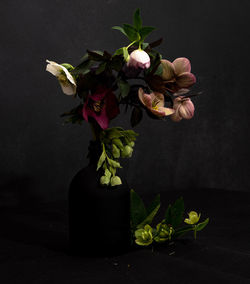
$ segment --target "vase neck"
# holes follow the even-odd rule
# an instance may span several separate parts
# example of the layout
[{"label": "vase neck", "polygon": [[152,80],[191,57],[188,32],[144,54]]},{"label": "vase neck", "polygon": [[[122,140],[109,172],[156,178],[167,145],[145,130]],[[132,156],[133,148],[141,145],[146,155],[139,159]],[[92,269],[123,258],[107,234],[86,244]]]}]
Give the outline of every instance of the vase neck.
[{"label": "vase neck", "polygon": [[99,159],[102,152],[101,142],[98,138],[97,140],[93,141],[94,140],[90,141],[88,149],[88,156],[87,156],[89,159],[89,166],[92,165],[96,167]]}]

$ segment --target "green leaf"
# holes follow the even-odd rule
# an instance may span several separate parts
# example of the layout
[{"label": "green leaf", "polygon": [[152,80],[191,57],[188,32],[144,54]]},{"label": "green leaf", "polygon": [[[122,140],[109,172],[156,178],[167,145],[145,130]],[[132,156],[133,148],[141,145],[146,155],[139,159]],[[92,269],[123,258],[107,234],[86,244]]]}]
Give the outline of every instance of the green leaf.
[{"label": "green leaf", "polygon": [[208,217],[205,221],[200,223],[196,225],[196,231],[200,231],[205,228],[209,221],[209,219]]},{"label": "green leaf", "polygon": [[109,164],[112,168],[122,168],[119,162],[115,161],[116,160],[111,159],[106,156]]},{"label": "green leaf", "polygon": [[160,206],[160,194],[157,194],[153,201],[151,203],[148,207],[147,210],[147,214],[150,214],[159,204]]},{"label": "green leaf", "polygon": [[123,26],[124,30],[127,35],[127,36],[131,42],[136,41],[134,40],[138,40],[140,39],[140,35],[135,28],[131,25],[127,24],[123,24]]},{"label": "green leaf", "polygon": [[151,224],[160,207],[160,204],[158,204],[145,219],[138,225],[137,224],[137,229],[143,228],[146,224]]},{"label": "green leaf", "polygon": [[76,68],[71,71],[71,74],[76,75],[82,74],[83,75],[84,75],[91,71],[90,70],[91,66],[95,64],[92,60],[87,60],[79,64]]},{"label": "green leaf", "polygon": [[182,197],[176,200],[176,202],[171,206],[170,204],[165,214],[165,217],[166,223],[171,225],[174,229],[180,225],[182,223],[184,210],[184,202]]},{"label": "green leaf", "polygon": [[176,238],[181,236],[185,234],[190,231],[193,231],[194,230],[193,226],[189,226],[187,227],[183,227],[179,229],[177,229],[174,233],[174,237]]},{"label": "green leaf", "polygon": [[[110,65],[111,68],[118,72],[122,69],[123,65],[123,59],[119,56],[115,56],[113,57],[112,57]],[[121,54],[123,54],[123,49],[121,49]]]},{"label": "green leaf", "polygon": [[130,90],[130,86],[128,82],[121,80],[119,80],[118,83],[117,83],[121,93],[122,98],[124,98],[128,95]]},{"label": "green leaf", "polygon": [[87,50],[88,56],[90,60],[99,61],[103,61],[104,57],[103,59],[103,52],[99,51],[93,51]]},{"label": "green leaf", "polygon": [[102,62],[99,66],[95,73],[97,75],[101,74],[106,68],[106,62]]},{"label": "green leaf", "polygon": [[104,148],[103,151],[98,161],[97,166],[97,172],[99,169],[102,165],[106,158],[106,153]]},{"label": "green leaf", "polygon": [[115,51],[114,56],[123,54],[123,48],[120,48]]},{"label": "green leaf", "polygon": [[134,107],[132,111],[130,122],[132,127],[134,127],[139,124],[139,123],[142,119],[143,115],[143,112],[140,107]]},{"label": "green leaf", "polygon": [[137,9],[136,10],[134,14],[133,19],[134,27],[137,28],[135,29],[139,31],[139,30],[142,26],[142,20],[140,16],[140,10],[139,8]]},{"label": "green leaf", "polygon": [[142,27],[139,32],[141,39],[142,42],[154,29],[155,31],[155,27],[147,26],[143,27]]},{"label": "green leaf", "polygon": [[112,29],[117,30],[121,32],[127,37],[127,35],[123,27],[117,26],[113,26]]},{"label": "green leaf", "polygon": [[140,223],[147,217],[147,214],[146,209],[142,200],[138,194],[132,189],[131,188],[130,195],[131,203],[130,201],[131,211],[131,215],[132,227],[135,228]]},{"label": "green leaf", "polygon": [[123,56],[125,61],[127,62],[129,60],[129,56],[128,51],[126,47],[121,48],[123,49]]}]

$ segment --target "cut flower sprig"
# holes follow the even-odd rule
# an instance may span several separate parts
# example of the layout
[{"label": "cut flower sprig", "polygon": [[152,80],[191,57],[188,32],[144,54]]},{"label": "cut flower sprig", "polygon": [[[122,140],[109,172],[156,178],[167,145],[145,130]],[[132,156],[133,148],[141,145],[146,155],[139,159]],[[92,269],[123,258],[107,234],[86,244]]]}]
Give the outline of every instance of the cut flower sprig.
[{"label": "cut flower sprig", "polygon": [[108,186],[109,185],[114,186],[122,184],[121,178],[116,174],[118,168],[122,168],[118,159],[121,158],[127,158],[131,157],[133,152],[133,148],[135,144],[136,136],[139,135],[132,130],[125,130],[120,127],[115,127],[102,131],[100,134],[100,140],[102,144],[102,152],[98,161],[97,166],[97,171],[102,168],[104,174],[100,177],[100,184]]}]

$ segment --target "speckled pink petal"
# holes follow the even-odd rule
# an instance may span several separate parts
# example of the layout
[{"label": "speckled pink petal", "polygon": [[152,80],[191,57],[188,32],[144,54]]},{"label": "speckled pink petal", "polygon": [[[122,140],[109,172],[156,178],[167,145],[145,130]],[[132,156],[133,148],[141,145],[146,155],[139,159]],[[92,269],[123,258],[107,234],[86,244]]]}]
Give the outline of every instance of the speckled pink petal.
[{"label": "speckled pink petal", "polygon": [[161,59],[161,64],[163,68],[162,75],[163,80],[167,80],[168,81],[173,80],[173,79],[175,76],[175,68],[173,64],[169,61],[165,59],[163,59],[162,61]]},{"label": "speckled pink petal", "polygon": [[179,109],[179,114],[182,118],[187,119],[191,119],[194,115],[194,111],[195,109],[193,104],[191,100],[189,98],[183,102],[182,103],[182,104]]},{"label": "speckled pink petal", "polygon": [[187,58],[183,57],[179,58],[178,58],[173,61],[173,64],[175,69],[176,75],[180,75],[181,73],[188,72],[190,73],[191,71],[191,66],[190,62]]},{"label": "speckled pink petal", "polygon": [[194,74],[187,72],[182,73],[180,76],[179,75],[176,79],[176,82],[180,89],[181,88],[187,88],[191,86],[196,82],[196,78]]},{"label": "speckled pink petal", "polygon": [[157,109],[159,110],[157,110],[152,108],[148,109],[155,115],[159,117],[161,117],[165,116],[165,112],[162,110]]},{"label": "speckled pink petal", "polygon": [[138,94],[139,98],[143,105],[145,105],[147,107],[151,107],[152,105],[152,99],[151,95],[145,93],[141,87],[138,91]]},{"label": "speckled pink petal", "polygon": [[165,117],[166,116],[171,115],[176,112],[175,111],[175,110],[171,108],[161,107],[159,107],[158,110],[162,112],[164,112]]}]

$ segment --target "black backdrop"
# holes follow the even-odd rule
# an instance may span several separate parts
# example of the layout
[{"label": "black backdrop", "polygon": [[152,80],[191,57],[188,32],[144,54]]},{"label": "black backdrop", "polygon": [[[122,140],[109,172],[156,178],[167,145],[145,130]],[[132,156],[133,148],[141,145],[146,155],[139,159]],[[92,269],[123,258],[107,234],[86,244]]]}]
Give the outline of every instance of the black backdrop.
[{"label": "black backdrop", "polygon": [[[86,49],[106,49],[112,52],[127,42],[119,32],[110,30],[111,26],[126,22],[131,22],[133,12],[137,7],[141,8],[144,24],[158,27],[149,40],[156,40],[163,35],[164,41],[158,50],[169,60],[184,56],[191,60],[193,73],[197,76],[197,90],[204,91],[202,95],[194,100],[196,108],[195,117],[191,120],[178,123],[151,120],[145,115],[143,121],[135,130],[140,133],[133,157],[126,165],[128,180],[131,186],[141,193],[147,191],[156,192],[170,188],[223,188],[229,190],[249,190],[249,135],[248,131],[249,119],[249,52],[250,48],[249,15],[250,4],[249,0],[235,1],[168,1],[164,0],[146,1],[98,0],[54,1],[9,0],[1,2],[0,48],[1,108],[0,114],[1,136],[0,200],[15,202],[35,198],[49,200],[65,198],[70,180],[79,169],[87,163],[86,155],[91,133],[88,124],[63,126],[63,122],[59,115],[77,104],[75,100],[62,94],[55,78],[45,71],[46,58],[60,63],[67,62],[76,65]],[[119,125],[129,129],[129,115],[122,115],[112,122],[112,126]]]}]

